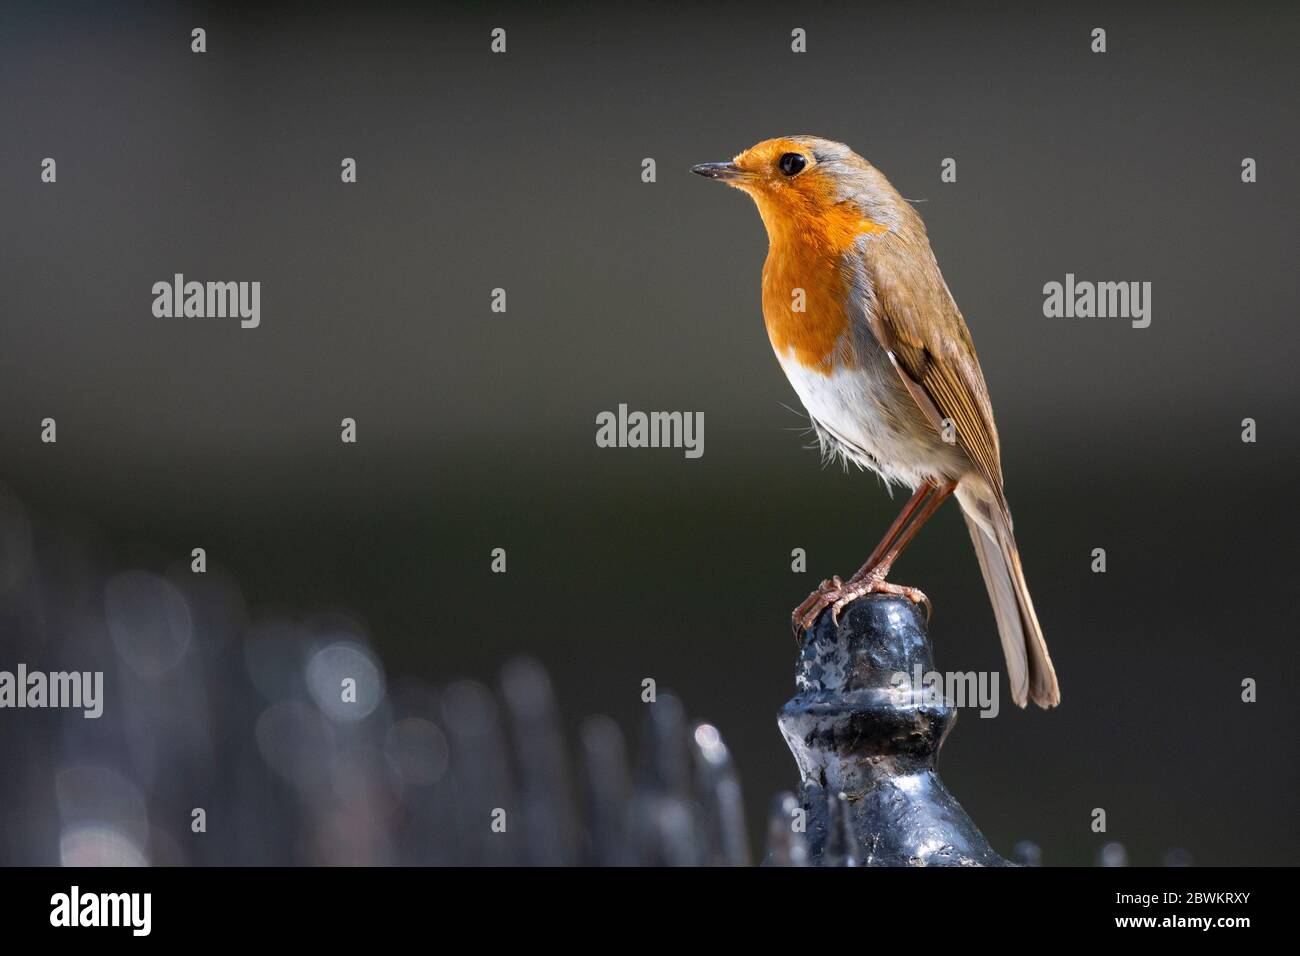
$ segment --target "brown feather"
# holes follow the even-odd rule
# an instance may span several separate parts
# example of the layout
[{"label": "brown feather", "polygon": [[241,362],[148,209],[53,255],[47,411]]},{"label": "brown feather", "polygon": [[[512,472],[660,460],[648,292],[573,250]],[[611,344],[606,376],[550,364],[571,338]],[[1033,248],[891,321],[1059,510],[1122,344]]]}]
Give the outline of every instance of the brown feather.
[{"label": "brown feather", "polygon": [[[957,443],[990,487],[1000,491],[1003,485],[998,438],[987,389],[968,329],[939,272],[919,217],[906,204],[897,232],[866,244],[864,260],[876,302],[869,324],[879,343],[891,354],[902,381],[938,430],[942,430],[942,419],[952,420]],[[938,410],[940,421],[934,422],[933,411]]]},{"label": "brown feather", "polygon": [[952,421],[957,444],[965,453],[979,479],[963,481],[958,493],[994,610],[1007,664],[1013,699],[1022,708],[1028,699],[1045,708],[1060,703],[1059,685],[1028,591],[1012,531],[1010,514],[1003,488],[999,442],[986,385],[969,331],[939,271],[919,216],[904,203],[899,225],[892,235],[866,243],[865,264],[872,287],[872,308],[867,322],[909,392],[935,429],[942,432],[944,418]]}]

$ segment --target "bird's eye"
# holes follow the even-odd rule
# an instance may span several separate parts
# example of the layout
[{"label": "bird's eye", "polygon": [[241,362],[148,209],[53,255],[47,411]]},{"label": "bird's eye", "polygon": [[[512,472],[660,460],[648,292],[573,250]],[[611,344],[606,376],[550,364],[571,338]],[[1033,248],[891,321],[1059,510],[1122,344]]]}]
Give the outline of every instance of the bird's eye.
[{"label": "bird's eye", "polygon": [[781,156],[779,162],[779,168],[783,175],[790,177],[797,175],[806,167],[807,161],[805,157],[798,153],[786,153]]}]

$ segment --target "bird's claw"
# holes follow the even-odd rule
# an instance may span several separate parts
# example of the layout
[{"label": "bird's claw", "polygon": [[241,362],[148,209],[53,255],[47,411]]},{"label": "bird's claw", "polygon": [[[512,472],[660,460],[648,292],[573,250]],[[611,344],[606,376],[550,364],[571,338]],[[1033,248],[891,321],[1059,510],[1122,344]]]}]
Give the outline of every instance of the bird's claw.
[{"label": "bird's claw", "polygon": [[845,583],[837,575],[822,582],[820,586],[792,612],[792,622],[797,637],[801,631],[810,631],[818,617],[827,607],[831,608],[833,624],[838,628],[840,613],[846,606],[859,598],[872,593],[885,593],[905,597],[915,603],[925,603],[928,620],[932,612],[932,606],[927,596],[919,588],[889,583],[881,572],[873,572],[860,577],[856,576]]},{"label": "bird's claw", "polygon": [[801,631],[808,630],[819,614],[828,606],[838,599],[840,590],[844,587],[844,583],[838,575],[833,575],[830,579],[826,579],[799,605],[791,613],[792,629],[797,640]]}]

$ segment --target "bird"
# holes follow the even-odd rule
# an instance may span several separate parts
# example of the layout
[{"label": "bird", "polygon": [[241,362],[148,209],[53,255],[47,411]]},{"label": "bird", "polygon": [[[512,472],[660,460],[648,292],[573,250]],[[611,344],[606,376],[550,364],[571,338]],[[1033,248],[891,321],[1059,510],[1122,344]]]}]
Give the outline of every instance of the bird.
[{"label": "bird", "polygon": [[888,485],[903,484],[914,493],[859,570],[845,581],[837,575],[823,581],[791,614],[796,635],[811,628],[828,607],[834,622],[849,603],[871,593],[896,594],[931,607],[923,591],[886,580],[895,560],[947,498],[954,495],[965,519],[993,608],[1014,702],[1023,709],[1029,700],[1046,709],[1060,703],[1059,684],[1029,592],[1012,527],[990,397],[969,330],[940,271],[922,218],[879,170],[842,143],[807,134],[766,139],[725,162],[699,163],[690,171],[746,192],[755,202],[770,243],[761,278],[763,320],[777,360],[807,412],[823,452],[876,472]]}]

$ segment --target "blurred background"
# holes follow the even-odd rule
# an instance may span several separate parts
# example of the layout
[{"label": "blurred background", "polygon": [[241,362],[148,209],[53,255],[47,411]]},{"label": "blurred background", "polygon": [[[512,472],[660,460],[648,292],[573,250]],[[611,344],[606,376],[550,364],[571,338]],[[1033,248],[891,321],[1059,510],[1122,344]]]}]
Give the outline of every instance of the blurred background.
[{"label": "blurred background", "polygon": [[[1089,863],[1104,840],[1124,841],[1134,862],[1155,862],[1175,844],[1204,864],[1290,863],[1299,832],[1294,629],[1297,301],[1294,265],[1297,13],[1294,5],[1091,5],[1083,12],[918,4],[711,4],[699,10],[429,6],[396,9],[9,2],[0,14],[0,567],[0,667],[106,669],[107,714],[65,733],[66,714],[0,711],[6,862],[55,862],[76,810],[57,790],[124,794],[186,861],[189,819],[161,819],[149,806],[203,806],[186,791],[231,784],[238,765],[177,732],[165,748],[131,752],[132,731],[230,711],[255,783],[299,818],[292,782],[275,773],[275,715],[333,726],[311,695],[308,669],[322,647],[363,647],[387,707],[399,681],[441,689],[462,678],[494,683],[504,662],[525,654],[548,671],[566,740],[590,712],[633,728],[644,716],[640,682],[652,677],[723,734],[744,784],[751,841],[757,847],[769,798],[796,781],[774,714],[793,691],[789,611],[826,575],[855,570],[899,508],[873,476],[821,467],[761,327],[758,278],[767,242],[750,200],[686,172],[774,135],[809,132],[850,143],[918,204],[946,279],[972,330],[992,394],[1021,552],[1063,687],[1058,711],[1017,712],[960,720],[940,762],[945,780],[998,850],[1033,838],[1049,863]],[[1003,670],[991,609],[957,509],[943,509],[893,575],[931,595],[937,664],[943,670]],[[261,281],[261,328],[243,331],[233,319],[155,319],[151,286],[179,271],[191,279]],[[705,454],[595,447],[595,415],[619,406],[704,412]],[[1073,272],[1079,279],[1152,282],[1152,324],[1042,317],[1042,286]],[[242,823],[246,862],[335,860],[273,842]],[[165,623],[129,624],[141,587]],[[207,577],[187,571],[193,547],[208,551]],[[339,182],[341,158],[357,158],[358,183]],[[339,443],[341,418],[356,418],[357,444]],[[207,29],[207,54],[190,53],[192,28]],[[808,53],[790,53],[792,28],[807,30]],[[57,159],[58,183],[40,182],[42,158]],[[1242,158],[1257,159],[1259,182],[1241,183]],[[492,549],[507,549],[508,573],[490,573]],[[507,29],[508,53],[488,52],[496,26]],[[58,420],[58,444],[39,441],[45,417]],[[1107,29],[1108,53],[1089,52],[1095,26]],[[791,549],[807,549],[808,572],[791,572]],[[957,182],[939,182],[943,158],[957,159]],[[1259,681],[1258,703],[1240,702],[1246,677]],[[1091,573],[1092,549],[1106,548],[1108,572]],[[1089,829],[1095,807],[1107,809],[1107,835]],[[489,311],[495,287],[508,291],[507,313]],[[1258,421],[1257,443],[1240,440],[1245,417]],[[657,182],[640,181],[645,157],[657,160]],[[228,650],[205,670],[207,642]]]}]

